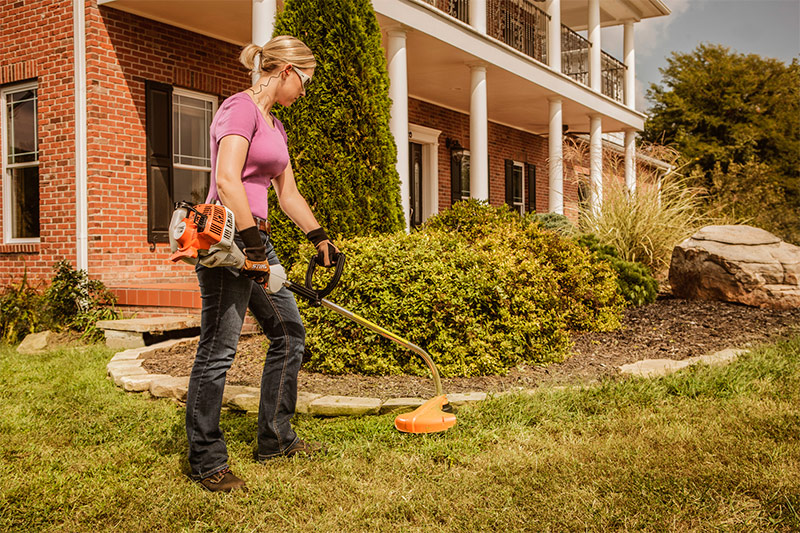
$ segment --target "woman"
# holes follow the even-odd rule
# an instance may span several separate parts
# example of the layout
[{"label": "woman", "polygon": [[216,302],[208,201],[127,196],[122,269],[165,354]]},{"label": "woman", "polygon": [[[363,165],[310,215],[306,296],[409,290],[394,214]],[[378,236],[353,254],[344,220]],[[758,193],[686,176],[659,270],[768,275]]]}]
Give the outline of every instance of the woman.
[{"label": "woman", "polygon": [[[219,420],[226,375],[235,355],[245,314],[248,306],[270,341],[262,377],[258,424],[258,460],[318,451],[320,447],[300,440],[291,426],[297,395],[297,377],[302,360],[305,331],[293,296],[285,287],[275,294],[267,293],[261,285],[263,274],[253,271],[198,266],[196,270],[202,296],[201,335],[190,379],[187,399],[186,424],[192,478],[212,492],[246,489],[245,483],[231,472]],[[252,87],[225,100],[211,124],[211,182],[207,203],[218,201],[234,212],[237,232],[235,240],[251,262],[275,264],[280,263],[270,241],[267,214],[268,187],[274,187],[282,209],[318,249],[318,261],[329,267],[338,253],[297,189],[289,157],[286,134],[281,123],[270,111],[275,103],[288,106],[305,94],[306,85],[313,76],[316,65],[312,52],[298,39],[288,36],[277,36],[262,47],[251,44],[243,49],[240,58],[245,67],[261,75]]]}]

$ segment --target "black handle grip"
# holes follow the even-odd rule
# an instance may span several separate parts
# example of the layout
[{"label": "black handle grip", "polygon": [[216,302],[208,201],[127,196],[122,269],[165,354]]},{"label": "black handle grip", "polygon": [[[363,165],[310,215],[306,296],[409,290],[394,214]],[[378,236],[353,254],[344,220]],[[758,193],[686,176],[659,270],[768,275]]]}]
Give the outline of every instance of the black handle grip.
[{"label": "black handle grip", "polygon": [[312,281],[314,273],[318,264],[317,257],[316,255],[311,256],[307,270],[305,280],[305,287],[316,294],[318,299],[321,299],[328,295],[336,286],[340,280],[346,260],[345,255],[340,252],[336,255],[335,266],[335,270],[332,278],[326,286],[322,289],[318,290],[313,287]]}]

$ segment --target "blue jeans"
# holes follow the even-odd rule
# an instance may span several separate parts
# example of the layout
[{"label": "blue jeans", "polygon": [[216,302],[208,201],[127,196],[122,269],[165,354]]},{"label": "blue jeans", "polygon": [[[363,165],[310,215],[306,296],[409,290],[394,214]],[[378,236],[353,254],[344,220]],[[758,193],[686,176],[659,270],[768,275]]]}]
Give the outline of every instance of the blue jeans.
[{"label": "blue jeans", "polygon": [[[295,411],[297,395],[297,378],[304,352],[305,332],[293,293],[284,288],[275,294],[270,294],[236,269],[224,267],[208,268],[197,265],[196,269],[202,297],[201,334],[189,384],[186,409],[186,428],[189,447],[188,457],[193,479],[204,479],[228,467],[227,449],[219,424],[226,374],[234,359],[246,310],[248,306],[270,342],[262,375],[257,437],[259,458],[263,459],[284,453],[298,438],[290,423]],[[262,237],[267,247],[267,256],[270,264],[278,264],[279,260],[267,235],[262,232]],[[237,235],[236,241],[240,248],[245,248]]]}]

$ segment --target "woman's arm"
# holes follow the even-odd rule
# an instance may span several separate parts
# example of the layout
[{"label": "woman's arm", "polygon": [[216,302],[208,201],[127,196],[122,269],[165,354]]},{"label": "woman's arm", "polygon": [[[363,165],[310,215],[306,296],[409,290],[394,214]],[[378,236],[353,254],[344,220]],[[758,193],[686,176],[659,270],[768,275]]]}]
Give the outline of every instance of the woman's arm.
[{"label": "woman's arm", "polygon": [[241,178],[242,173],[249,147],[248,139],[238,135],[227,135],[220,140],[216,164],[216,181],[219,197],[222,203],[233,212],[237,228],[240,232],[246,228],[255,226],[248,200]]},{"label": "woman's arm", "polygon": [[291,161],[282,174],[274,178],[272,182],[279,200],[280,206],[284,213],[306,234],[320,227],[320,226],[303,196],[299,193],[293,173]]}]

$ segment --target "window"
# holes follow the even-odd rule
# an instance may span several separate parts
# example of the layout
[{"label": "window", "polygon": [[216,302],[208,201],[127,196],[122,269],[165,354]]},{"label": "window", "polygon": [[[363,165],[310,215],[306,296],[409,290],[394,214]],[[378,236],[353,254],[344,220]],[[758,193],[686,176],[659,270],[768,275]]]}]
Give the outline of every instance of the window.
[{"label": "window", "polygon": [[3,226],[4,230],[4,242],[10,243],[39,242],[39,175],[38,142],[38,92],[36,82],[6,88],[0,91],[0,99],[2,103],[2,136],[3,156],[2,160],[4,212]]},{"label": "window", "polygon": [[520,214],[524,214],[525,210],[524,199],[524,167],[522,163],[514,161],[512,169],[512,193],[511,204]]},{"label": "window", "polygon": [[147,101],[148,208],[148,242],[168,242],[167,232],[174,203],[183,200],[195,203],[202,203],[206,197],[210,181],[210,143],[209,130],[217,105],[217,97],[147,81],[146,85]]},{"label": "window", "polygon": [[519,162],[511,160],[505,160],[505,180],[506,204],[516,211],[522,214],[535,211],[536,183],[535,184],[536,172],[536,167],[531,164]]}]

